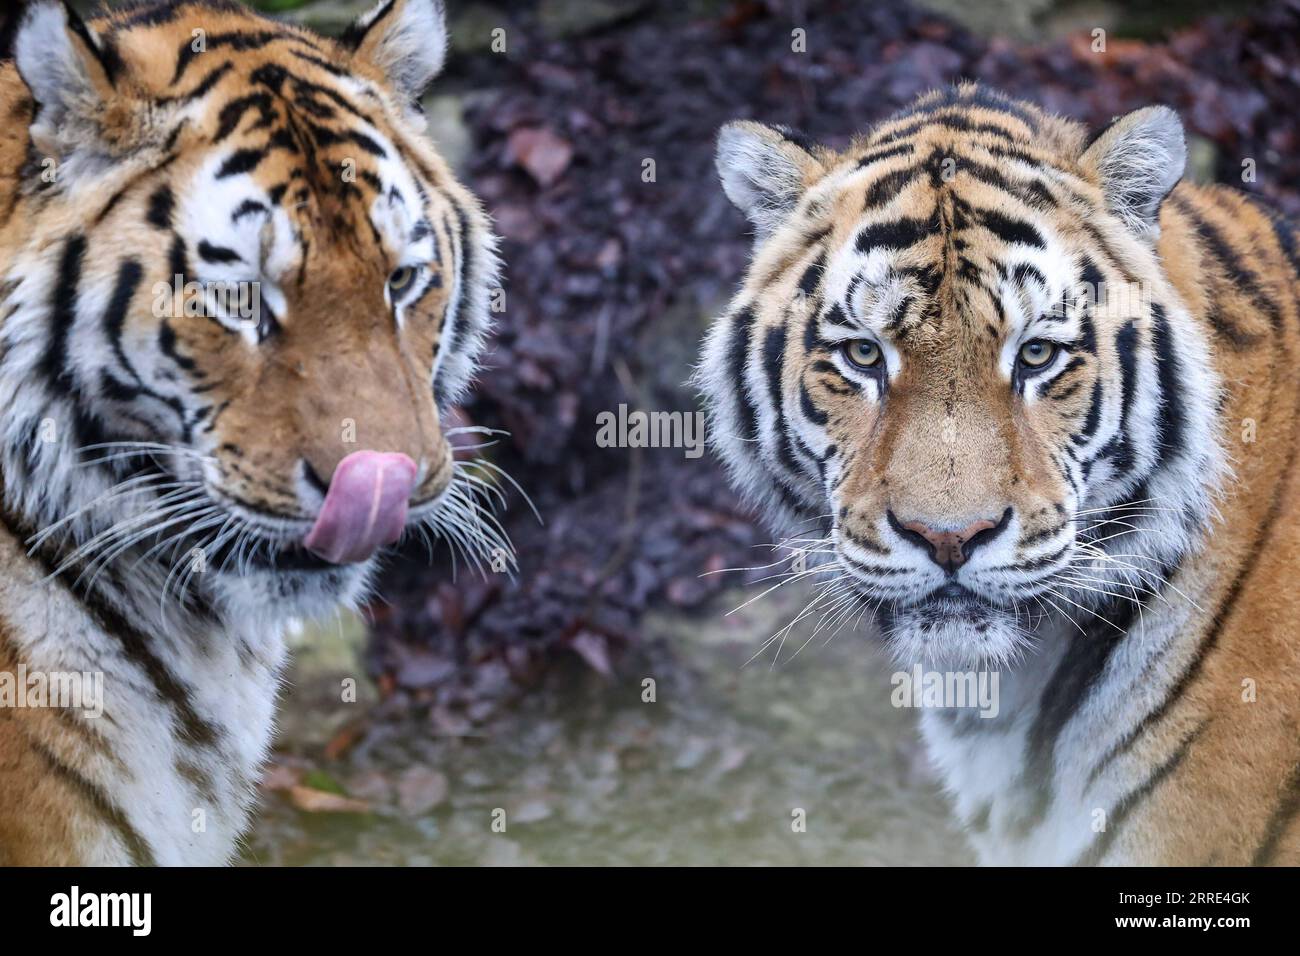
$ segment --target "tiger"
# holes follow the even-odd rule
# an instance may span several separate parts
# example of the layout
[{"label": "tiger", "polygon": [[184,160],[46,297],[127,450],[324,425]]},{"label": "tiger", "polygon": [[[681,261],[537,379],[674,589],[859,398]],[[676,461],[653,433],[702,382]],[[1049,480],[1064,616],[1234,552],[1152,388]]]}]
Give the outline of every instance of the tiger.
[{"label": "tiger", "polygon": [[981,865],[1262,865],[1300,862],[1300,599],[1289,585],[1300,550],[1300,489],[1296,484],[1300,391],[1300,235],[1282,215],[1232,187],[1185,182],[1186,136],[1177,112],[1159,104],[1121,115],[1098,131],[972,81],[930,92],[835,150],[786,127],[741,119],[721,128],[715,162],[725,195],[745,214],[755,239],[742,287],[705,333],[695,374],[713,446],[738,490],[804,564],[781,579],[815,581],[804,616],[828,636],[845,627],[875,634],[891,661],[919,675],[997,677],[997,707],[984,711],[938,696],[919,716],[923,748]]},{"label": "tiger", "polygon": [[488,215],[428,140],[419,98],[443,66],[448,39],[440,0],[382,0],[335,39],[264,17],[230,0],[149,0],[121,5],[85,20],[59,0],[30,0],[9,27],[11,57],[0,63],[0,451],[0,837],[0,863],[8,865],[224,865],[234,861],[252,815],[287,657],[286,631],[299,621],[363,605],[392,546],[412,537],[444,538],[473,558],[509,552],[483,496],[494,478],[453,452],[456,430],[442,423],[466,393],[484,347],[500,265]]}]

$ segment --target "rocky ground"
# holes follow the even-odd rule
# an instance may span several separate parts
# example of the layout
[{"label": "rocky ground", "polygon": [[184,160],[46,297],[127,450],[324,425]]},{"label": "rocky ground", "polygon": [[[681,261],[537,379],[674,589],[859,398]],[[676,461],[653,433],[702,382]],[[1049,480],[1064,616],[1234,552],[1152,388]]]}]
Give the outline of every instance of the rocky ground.
[{"label": "rocky ground", "polygon": [[[378,689],[364,685],[358,704],[340,703],[342,681],[358,677],[355,653],[364,635],[342,627],[303,636],[283,713],[281,744],[267,778],[264,807],[243,858],[247,864],[744,864],[967,864],[971,859],[918,749],[912,715],[889,705],[889,669],[867,636],[845,630],[825,645],[820,637],[794,658],[795,636],[775,668],[769,655],[746,665],[762,638],[780,629],[801,606],[797,595],[779,595],[726,618],[723,612],[746,598],[731,592],[705,614],[654,613],[642,624],[651,638],[607,677],[575,661],[553,667],[516,705],[475,726],[446,713],[430,720],[374,720],[370,704]],[[492,828],[504,812],[504,833]]]}]

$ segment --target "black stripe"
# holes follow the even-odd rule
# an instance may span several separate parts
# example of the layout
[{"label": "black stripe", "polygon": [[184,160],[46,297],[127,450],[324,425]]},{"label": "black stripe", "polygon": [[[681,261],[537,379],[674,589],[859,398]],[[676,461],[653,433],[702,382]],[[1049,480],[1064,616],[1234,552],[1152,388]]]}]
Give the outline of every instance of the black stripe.
[{"label": "black stripe", "polygon": [[751,443],[758,434],[758,413],[749,395],[745,373],[755,318],[751,309],[745,307],[733,318],[727,358],[730,378],[735,385],[737,398],[740,408],[736,411],[741,439]]},{"label": "black stripe", "polygon": [[1160,390],[1160,402],[1156,424],[1156,447],[1166,454],[1175,454],[1182,451],[1184,443],[1185,424],[1182,389],[1182,375],[1179,360],[1174,348],[1170,327],[1163,308],[1157,303],[1153,303],[1151,309],[1153,324],[1153,343],[1157,364],[1158,381]]},{"label": "black stripe", "polygon": [[1280,327],[1281,317],[1278,305],[1264,294],[1256,272],[1244,264],[1219,231],[1195,210],[1188,202],[1175,200],[1177,206],[1190,221],[1210,254],[1221,263],[1229,280],[1252,299],[1257,308],[1267,316],[1272,327],[1276,329]]},{"label": "black stripe", "polygon": [[96,216],[93,224],[98,225],[105,219],[106,219],[135,184],[136,182],[132,181],[112,195],[110,199]]},{"label": "black stripe", "polygon": [[786,336],[785,327],[779,325],[769,329],[764,338],[763,353],[763,362],[774,420],[776,455],[782,466],[797,479],[802,476],[803,470],[794,453],[783,410],[783,399],[782,376]]},{"label": "black stripe", "polygon": [[858,167],[862,168],[885,159],[900,155],[909,155],[914,152],[914,146],[909,143],[901,143],[871,150],[858,160]]},{"label": "black stripe", "polygon": [[886,323],[886,331],[892,335],[897,335],[899,328],[903,325],[914,302],[914,297],[910,294],[906,294],[898,303]]},{"label": "black stripe", "polygon": [[118,381],[105,370],[101,371],[100,381],[106,397],[122,401],[131,401],[143,394],[165,405],[175,413],[185,440],[189,441],[190,429],[182,402],[176,397],[163,395],[148,386],[133,366],[122,345],[122,332],[130,306],[142,280],[143,270],[139,262],[134,260],[125,260],[120,265],[113,292],[105,309],[102,323],[106,337],[120,366],[126,371],[135,383],[134,387]]},{"label": "black stripe", "polygon": [[1300,762],[1292,770],[1283,786],[1278,803],[1271,814],[1264,836],[1252,859],[1252,864],[1256,866],[1265,866],[1274,864],[1282,839],[1291,824],[1300,814]]},{"label": "black stripe", "polygon": [[104,790],[89,780],[63,761],[42,743],[29,737],[28,742],[34,752],[42,758],[53,775],[76,792],[98,813],[117,834],[134,866],[157,866],[153,852],[145,838],[134,828],[126,816],[111,800]]},{"label": "black stripe", "polygon": [[826,254],[823,252],[801,275],[798,285],[799,290],[805,298],[805,303],[810,314],[815,314],[818,310],[816,306],[817,300],[817,291],[824,273]]},{"label": "black stripe", "polygon": [[87,50],[100,64],[110,85],[116,86],[116,79],[124,64],[111,38],[105,37],[97,44],[86,25],[69,4],[65,3],[64,7],[67,26],[80,40]]},{"label": "black stripe", "polygon": [[977,211],[981,223],[984,227],[1004,241],[1010,243],[1020,243],[1043,249],[1045,243],[1039,230],[1028,222],[1012,218],[994,210],[981,209]]},{"label": "black stripe", "polygon": [[469,330],[468,314],[470,295],[468,284],[473,274],[474,258],[475,251],[472,240],[469,218],[460,204],[453,201],[457,222],[459,243],[461,254],[459,287],[461,291],[455,314],[452,319],[452,336],[451,347],[453,351],[459,351],[462,347]]},{"label": "black stripe", "polygon": [[276,40],[288,40],[308,44],[304,38],[286,32],[276,31],[261,31],[256,33],[238,32],[208,35],[203,50],[196,50],[192,40],[188,39],[179,47],[176,66],[170,82],[173,86],[180,80],[190,65],[201,52],[210,52],[227,46],[237,52],[259,49]]},{"label": "black stripe", "polygon": [[937,128],[951,130],[957,132],[971,132],[988,134],[1013,145],[1018,144],[1021,140],[1010,130],[992,123],[972,121],[969,117],[956,113],[922,118],[895,130],[887,130],[880,133],[882,143],[892,142],[901,139],[906,139],[924,128]]},{"label": "black stripe", "polygon": [[1295,273],[1300,277],[1300,248],[1298,248],[1296,227],[1279,214],[1268,211],[1268,217],[1279,245]]},{"label": "black stripe", "polygon": [[[88,590],[74,594],[66,579],[74,580],[83,568],[79,563],[55,576],[63,562],[63,555],[48,542],[31,555],[82,607],[105,634],[117,640],[126,655],[148,678],[160,700],[170,705],[179,723],[178,734],[183,741],[195,746],[216,746],[221,738],[221,730],[195,712],[190,688],[171,671],[152,651],[149,637],[133,625],[116,607],[104,600],[98,592]],[[35,532],[19,519],[6,513],[2,521],[19,540],[28,540]]]},{"label": "black stripe", "polygon": [[150,196],[146,218],[147,222],[157,228],[165,230],[171,230],[174,207],[174,194],[169,184],[162,184]]},{"label": "black stripe", "polygon": [[266,149],[256,149],[246,148],[235,151],[227,158],[215,176],[219,179],[250,172],[258,166],[266,154]]},{"label": "black stripe", "polygon": [[[265,149],[268,154],[277,150],[283,150],[292,155],[296,155],[303,151],[300,147],[296,134],[299,125],[291,122],[290,127],[278,129],[272,133],[267,141]],[[309,148],[305,151],[310,155],[314,155],[313,151]],[[312,131],[318,127],[307,124]]]},{"label": "black stripe", "polygon": [[1120,386],[1121,414],[1115,435],[1110,439],[1102,450],[1099,457],[1108,457],[1113,463],[1117,473],[1124,473],[1133,463],[1132,450],[1128,432],[1128,425],[1137,390],[1136,375],[1136,348],[1137,330],[1134,321],[1128,321],[1116,336],[1115,347],[1119,360],[1121,375]]},{"label": "black stripe", "polygon": [[1036,177],[1025,179],[1008,179],[995,168],[965,156],[956,157],[956,170],[964,175],[1011,195],[1032,208],[1039,210],[1055,208],[1058,204],[1056,199],[1044,182]]},{"label": "black stripe", "polygon": [[828,422],[828,414],[815,405],[806,386],[801,382],[799,391],[801,411],[806,419],[818,426],[825,426]]},{"label": "black stripe", "polygon": [[1080,325],[1082,336],[1078,344],[1080,348],[1092,354],[1096,353],[1097,344],[1094,320],[1095,310],[1105,288],[1105,278],[1096,264],[1091,258],[1085,258],[1081,274],[1081,282],[1086,288],[1087,299],[1080,315]]},{"label": "black stripe", "polygon": [[1135,615],[1136,605],[1128,601],[1113,601],[1110,605],[1098,608],[1093,616],[1080,624],[1083,633],[1073,638],[1040,696],[1039,709],[1028,735],[1025,763],[1022,778],[1035,795],[1028,815],[1019,825],[1025,835],[1044,818],[1050,804],[1055,775],[1054,756],[1056,742],[1061,732],[1096,685],[1112,653],[1126,635]]},{"label": "black stripe", "polygon": [[188,265],[184,240],[178,235],[173,237],[173,241],[169,253],[169,265],[173,279],[179,277],[183,283],[188,271]]},{"label": "black stripe", "polygon": [[251,199],[246,199],[235,209],[231,216],[231,222],[236,223],[245,216],[260,213],[268,213],[269,209],[265,204],[257,200]]},{"label": "black stripe", "polygon": [[368,135],[355,130],[348,130],[343,134],[343,138],[355,143],[368,153],[380,158],[387,158],[387,152],[381,145]]},{"label": "black stripe", "polygon": [[[468,285],[473,272],[475,250],[473,246],[468,215],[459,202],[450,198],[455,213],[457,230],[453,237],[452,250],[459,246],[461,253],[457,268],[457,285],[459,295],[454,313],[446,317],[439,335],[439,350],[447,340],[448,354],[460,351],[468,334],[468,315],[470,292]],[[443,378],[440,373],[434,384],[435,402],[441,407],[447,399]]]},{"label": "black stripe", "polygon": [[786,336],[784,326],[778,325],[769,329],[765,336],[763,350],[763,360],[769,394],[769,401],[775,407],[777,422],[781,419],[780,409],[783,399],[782,377]]},{"label": "black stripe", "polygon": [[368,23],[363,27],[357,22],[350,24],[342,33],[339,38],[339,42],[346,47],[355,50],[360,46],[369,31],[385,20],[392,12],[394,5],[394,0],[389,0],[384,8]]},{"label": "black stripe", "polygon": [[[115,33],[137,27],[145,27],[161,25],[173,22],[187,4],[162,2],[145,5],[139,11],[131,10],[125,19],[113,21],[110,25]],[[246,7],[235,0],[205,0],[205,5],[208,10],[235,13],[247,15],[248,11]],[[121,11],[120,16],[129,11]]]},{"label": "black stripe", "polygon": [[319,56],[302,52],[298,50],[294,50],[290,52],[297,58],[314,65],[337,77],[345,77],[350,75],[346,69]]},{"label": "black stripe", "polygon": [[1075,862],[1075,866],[1095,866],[1104,858],[1126,820],[1158,787],[1161,783],[1177,770],[1195,742],[1209,723],[1208,719],[1197,726],[1181,743],[1172,755],[1162,764],[1154,770],[1147,780],[1122,798],[1107,817],[1105,829]]},{"label": "black stripe", "polygon": [[922,103],[905,110],[890,120],[918,116],[932,115],[942,110],[953,108],[962,109],[980,108],[994,112],[1007,114],[1023,123],[1032,132],[1038,132],[1038,118],[1033,108],[1008,96],[993,88],[980,85],[975,87],[948,87]]},{"label": "black stripe", "polygon": [[856,247],[859,252],[866,252],[876,248],[907,248],[935,233],[940,225],[937,211],[926,219],[905,217],[900,217],[884,222],[864,227],[856,238]]},{"label": "black stripe", "polygon": [[75,320],[78,291],[87,245],[86,237],[78,234],[71,237],[65,243],[55,283],[52,306],[50,338],[40,364],[40,370],[55,390],[65,392],[72,386],[70,373],[65,364],[68,336]]},{"label": "black stripe", "polygon": [[[175,333],[170,324],[164,319],[161,323],[159,329],[158,342],[160,350],[178,366],[187,371],[193,371],[196,367],[194,360],[180,354],[177,350],[177,341]],[[208,390],[204,389],[195,389],[195,391]]]},{"label": "black stripe", "polygon": [[224,76],[233,70],[233,64],[227,61],[209,72],[192,90],[174,96],[160,98],[159,103],[186,102],[201,98],[211,91]]},{"label": "black stripe", "polygon": [[237,252],[227,247],[217,246],[204,239],[199,242],[197,251],[201,259],[211,263],[222,264],[243,261]]},{"label": "black stripe", "polygon": [[122,331],[131,301],[139,286],[143,276],[142,264],[134,260],[125,260],[120,265],[113,292],[105,309],[103,323],[105,334],[118,361],[138,383],[140,378],[133,368],[124,352],[121,340]]},{"label": "black stripe", "polygon": [[862,206],[867,209],[882,205],[894,199],[908,186],[923,175],[923,171],[920,167],[912,166],[893,171],[881,177],[868,188]]},{"label": "black stripe", "polygon": [[275,120],[275,116],[270,95],[264,92],[256,92],[236,99],[226,104],[218,114],[218,127],[213,137],[213,144],[219,143],[236,130],[244,117],[252,109],[258,110],[260,116],[259,123],[269,123]]},{"label": "black stripe", "polygon": [[1042,272],[1035,266],[1027,262],[1018,264],[1011,269],[1010,275],[1017,283],[1023,286],[1026,279],[1035,281],[1045,292],[1048,288],[1048,283]]}]

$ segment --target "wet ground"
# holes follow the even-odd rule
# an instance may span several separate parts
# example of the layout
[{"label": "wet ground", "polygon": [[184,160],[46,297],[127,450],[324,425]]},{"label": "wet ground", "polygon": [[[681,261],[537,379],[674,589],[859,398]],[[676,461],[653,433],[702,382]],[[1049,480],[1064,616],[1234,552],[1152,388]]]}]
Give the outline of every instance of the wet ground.
[{"label": "wet ground", "polygon": [[770,667],[771,655],[745,665],[764,640],[800,609],[799,595],[778,593],[728,618],[722,612],[757,592],[749,591],[700,616],[657,616],[647,623],[648,648],[607,679],[575,655],[482,731],[434,721],[417,727],[370,722],[357,743],[351,732],[377,693],[362,680],[358,703],[340,703],[342,680],[358,676],[354,653],[364,636],[355,621],[303,635],[283,709],[281,740],[267,781],[264,804],[244,856],[245,863],[281,865],[630,864],[965,864],[970,851],[949,824],[947,808],[917,744],[914,713],[890,706],[889,666],[866,634],[842,632],[823,646],[820,636],[792,659],[800,635],[790,636],[780,666]]}]

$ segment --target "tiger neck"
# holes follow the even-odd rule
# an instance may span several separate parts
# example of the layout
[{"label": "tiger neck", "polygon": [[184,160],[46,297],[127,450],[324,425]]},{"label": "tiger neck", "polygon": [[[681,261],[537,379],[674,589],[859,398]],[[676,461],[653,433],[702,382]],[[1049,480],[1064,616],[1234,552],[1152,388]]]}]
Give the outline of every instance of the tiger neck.
[{"label": "tiger neck", "polygon": [[1193,554],[1184,563],[1169,587],[1141,605],[1121,602],[1072,617],[1057,616],[1041,623],[1031,649],[1016,666],[1000,670],[996,714],[987,717],[972,709],[925,709],[921,716],[922,737],[982,863],[1008,865],[1058,865],[1089,862],[1106,847],[1103,834],[1093,827],[1098,815],[1103,821],[1149,772],[1126,751],[1135,731],[1151,711],[1152,701],[1163,700],[1197,651],[1201,609],[1187,596],[1213,585],[1213,563]]}]

